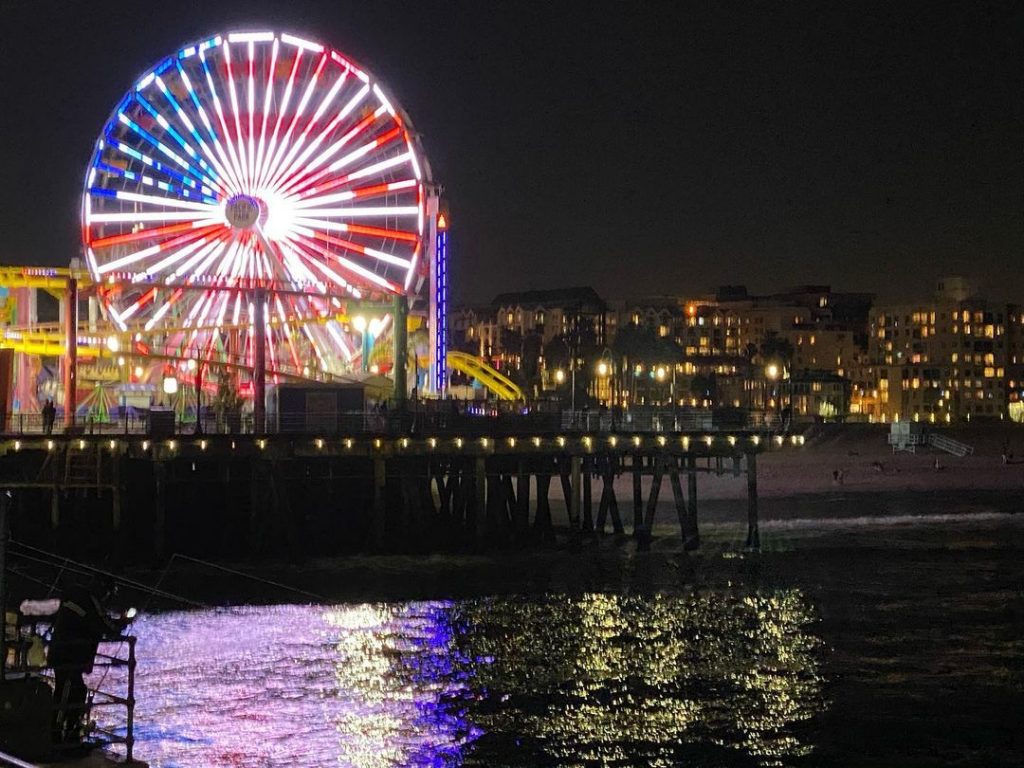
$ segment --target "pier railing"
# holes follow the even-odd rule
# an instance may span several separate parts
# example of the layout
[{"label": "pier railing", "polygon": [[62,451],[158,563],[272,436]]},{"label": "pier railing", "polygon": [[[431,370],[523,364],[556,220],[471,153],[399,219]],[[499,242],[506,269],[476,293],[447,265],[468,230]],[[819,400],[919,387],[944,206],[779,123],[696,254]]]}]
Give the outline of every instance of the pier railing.
[{"label": "pier railing", "polygon": [[380,408],[360,411],[311,411],[268,414],[265,428],[257,429],[251,412],[224,416],[205,410],[199,418],[160,408],[128,410],[109,418],[81,417],[70,430],[60,414],[49,423],[40,413],[7,414],[0,426],[0,435],[15,437],[58,435],[150,436],[164,438],[177,436],[271,434],[333,436],[443,434],[450,432],[471,435],[518,435],[561,432],[612,432],[623,431],[640,433],[711,432],[743,430],[766,432],[784,431],[785,425],[777,413],[737,409],[700,409],[558,410],[547,408],[526,408],[511,410],[470,402],[448,401],[423,401],[410,403],[402,410]]}]

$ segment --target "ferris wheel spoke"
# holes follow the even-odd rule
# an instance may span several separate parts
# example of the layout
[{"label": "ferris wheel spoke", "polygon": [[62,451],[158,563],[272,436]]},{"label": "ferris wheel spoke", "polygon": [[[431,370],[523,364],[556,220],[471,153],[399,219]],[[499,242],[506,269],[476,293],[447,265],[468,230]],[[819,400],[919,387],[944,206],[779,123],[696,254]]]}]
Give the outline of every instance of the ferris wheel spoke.
[{"label": "ferris wheel spoke", "polygon": [[235,241],[233,235],[223,239],[208,251],[204,249],[202,258],[197,255],[193,257],[185,264],[175,269],[168,279],[173,280],[181,277],[187,273],[185,280],[186,284],[194,284],[205,272],[209,267],[225,250],[229,249]]},{"label": "ferris wheel spoke", "polygon": [[98,172],[109,178],[126,180],[172,193],[180,197],[204,202],[215,205],[219,203],[217,199],[209,195],[216,194],[215,190],[199,191],[185,186],[174,184],[159,180],[140,172],[132,171],[105,163],[97,160],[93,167]]},{"label": "ferris wheel spoke", "polygon": [[[401,132],[396,127],[365,143],[332,163],[315,174],[309,176],[302,183],[295,186],[290,194],[296,194],[301,190],[325,178],[337,173],[342,169],[353,164],[399,137]],[[333,180],[325,185],[321,185],[318,189],[334,187]]]},{"label": "ferris wheel spoke", "polygon": [[248,72],[248,97],[247,102],[248,124],[248,131],[246,144],[248,152],[248,167],[250,182],[255,181],[255,132],[254,128],[255,94],[254,72],[255,64],[255,44],[252,40],[248,43],[248,57],[249,61]]},{"label": "ferris wheel spoke", "polygon": [[134,280],[139,281],[162,274],[167,268],[180,261],[204,246],[211,240],[205,236],[194,242],[189,243],[166,257],[137,274]]},{"label": "ferris wheel spoke", "polygon": [[263,175],[257,180],[257,189],[265,186],[266,173],[272,168],[277,146],[278,136],[283,119],[290,103],[296,77],[301,60],[302,48],[297,47],[281,104],[278,109],[278,113],[267,154],[267,164],[264,169]]},{"label": "ferris wheel spoke", "polygon": [[[282,161],[278,170],[268,183],[269,187],[277,187],[281,181],[290,177],[301,163],[301,159],[296,159],[296,155],[303,149],[311,131],[326,111],[347,79],[348,71],[343,71],[326,94],[300,134]],[[336,121],[342,119],[340,114],[319,134],[318,139],[322,138]],[[307,148],[315,151],[316,143]]]},{"label": "ferris wheel spoke", "polygon": [[[282,243],[280,249],[282,257],[282,263],[286,271],[291,277],[292,283],[300,285],[306,283],[317,286],[321,290],[326,291],[326,282],[321,278],[316,276],[294,253],[290,247]],[[347,286],[343,280],[342,284]]]},{"label": "ferris wheel spoke", "polygon": [[123,322],[128,320],[141,308],[147,303],[155,300],[158,290],[154,287],[147,291],[121,313],[120,317]]},{"label": "ferris wheel spoke", "polygon": [[118,115],[118,120],[133,133],[146,142],[159,152],[171,160],[182,169],[181,173],[192,178],[196,183],[212,188],[217,186],[215,182],[158,139],[121,111]]},{"label": "ferris wheel spoke", "polygon": [[299,195],[302,200],[315,199],[314,195],[321,194],[344,186],[360,179],[380,174],[384,171],[397,167],[410,162],[411,152],[407,151],[390,158],[376,162],[337,178],[331,179],[306,190]]},{"label": "ferris wheel spoke", "polygon": [[180,221],[213,222],[218,220],[213,220],[208,212],[194,211],[163,211],[159,212],[134,212],[112,213],[91,213],[90,218],[90,223],[139,223],[149,221]]},{"label": "ferris wheel spoke", "polygon": [[162,320],[162,319],[185,293],[182,289],[176,289],[171,295],[168,300],[160,306],[149,320],[144,324],[144,331],[151,331],[154,326]]},{"label": "ferris wheel spoke", "polygon": [[[213,190],[200,187],[195,180],[156,159],[134,148],[113,136],[109,127],[105,137],[106,143],[124,157],[135,160],[152,169],[195,191],[202,192],[209,195],[213,195]],[[170,189],[171,185],[148,178],[144,175],[133,173],[130,177],[127,171],[123,176],[132,180],[138,180],[147,185],[156,186],[162,189]]]},{"label": "ferris wheel spoke", "polygon": [[127,255],[106,262],[97,268],[98,274],[104,274],[141,261],[170,249],[181,247],[192,241],[203,238],[204,236],[213,232],[221,227],[219,223],[192,230],[161,243],[156,244]]},{"label": "ferris wheel spoke", "polygon": [[144,110],[152,116],[168,135],[170,135],[189,157],[197,163],[207,185],[223,194],[224,190],[223,185],[215,168],[211,167],[200,154],[170,122],[167,118],[163,115],[148,101],[139,93],[135,93],[135,100]]},{"label": "ferris wheel spoke", "polygon": [[319,205],[377,196],[406,189],[414,189],[417,185],[416,180],[411,179],[361,187],[337,193],[302,199],[298,202],[292,203],[293,208],[299,211]]},{"label": "ferris wheel spoke", "polygon": [[224,54],[229,95],[236,130],[235,139],[237,147],[238,162],[244,187],[240,191],[251,192],[251,181],[248,167],[246,163],[246,154],[241,123],[239,106],[231,58],[231,49],[229,41],[224,41],[222,47]]},{"label": "ferris wheel spoke", "polygon": [[316,223],[323,225],[317,219],[349,218],[417,216],[420,209],[416,206],[352,206],[354,207],[330,208],[312,208],[297,212],[296,221],[302,223]]},{"label": "ferris wheel spoke", "polygon": [[89,240],[89,245],[96,249],[151,239],[156,239],[197,228],[205,225],[200,222],[190,222],[140,230],[136,232]]},{"label": "ferris wheel spoke", "polygon": [[206,217],[215,219],[221,217],[221,210],[219,205],[177,198],[137,193],[120,190],[112,190],[94,187],[89,190],[91,195],[144,205],[193,211],[204,212]]},{"label": "ferris wheel spoke", "polygon": [[360,245],[351,241],[335,237],[322,232],[317,232],[312,236],[321,242],[339,247],[349,251],[373,258],[379,261],[392,264],[407,269],[412,265],[410,260],[395,256],[370,247]]},{"label": "ferris wheel spoke", "polygon": [[419,234],[415,232],[406,231],[354,224],[347,224],[347,231],[351,234],[357,234],[372,237],[376,237],[407,242],[418,243],[420,238]]},{"label": "ferris wheel spoke", "polygon": [[[298,184],[309,177],[315,169],[319,167],[347,145],[380,117],[385,112],[381,109],[367,115],[359,121],[340,138],[309,163],[302,165],[303,174],[296,174],[292,176],[281,190],[300,189],[308,184]],[[369,85],[364,85],[350,100],[335,117],[327,130],[321,135],[320,140],[333,133],[339,123],[349,116],[354,109],[361,103],[370,90]],[[314,178],[321,177],[328,172],[324,170]]]},{"label": "ferris wheel spoke", "polygon": [[225,119],[224,112],[205,53],[201,52],[199,56],[214,106],[214,110],[217,115],[224,137],[224,142],[227,146],[227,152],[236,177],[240,184],[239,189],[244,188],[244,172],[235,152],[234,145]]},{"label": "ferris wheel spoke", "polygon": [[258,184],[261,177],[264,161],[264,153],[266,145],[266,137],[267,125],[274,94],[274,79],[279,48],[279,41],[275,38],[273,42],[271,56],[267,72],[267,78],[264,90],[264,95],[262,111],[262,122],[259,141],[256,149],[255,178]]},{"label": "ferris wheel spoke", "polygon": [[[344,257],[325,248],[313,239],[299,234],[295,239],[311,250],[319,254],[326,262],[335,264],[351,274],[357,275],[360,282],[366,284],[367,280],[378,287],[383,288],[390,293],[399,293],[399,286],[376,273]],[[317,265],[323,267],[317,259]]]},{"label": "ferris wheel spoke", "polygon": [[[230,175],[200,134],[193,121],[160,76],[154,78],[158,89],[182,126],[194,140],[200,154],[204,158],[201,162],[215,173],[221,193],[225,193],[226,185],[231,183]],[[179,75],[183,83],[188,82],[179,64]]]},{"label": "ferris wheel spoke", "polygon": [[[181,82],[188,92],[191,101],[214,147],[214,152],[220,161],[219,166],[221,172],[229,182],[237,188],[241,186],[240,182],[230,161],[219,139],[217,132],[192,85],[191,81],[180,62],[176,62],[177,71]],[[213,155],[207,152],[208,156],[213,160]],[[200,140],[201,146],[205,143]]]},{"label": "ferris wheel spoke", "polygon": [[[284,253],[288,254],[291,263],[290,267],[295,273],[307,275],[311,283],[322,287],[325,292],[330,283],[343,287],[348,285],[347,281],[341,276],[328,268],[325,270],[322,265],[316,258],[305,252],[296,243],[281,241],[280,244]],[[315,266],[326,278],[318,276],[310,269],[306,262],[310,265]]]},{"label": "ferris wheel spoke", "polygon": [[[308,162],[310,157],[316,152],[324,141],[333,135],[339,124],[348,117],[351,111],[365,95],[368,89],[364,86],[332,119],[315,137],[314,139],[290,165],[287,171],[281,175],[281,191],[284,192],[296,183],[310,174],[317,164]],[[375,115],[370,115],[365,121],[365,125],[369,125],[375,118]],[[346,141],[357,135],[358,131],[354,133],[350,132],[351,136]],[[341,150],[339,145],[336,151]]]},{"label": "ferris wheel spoke", "polygon": [[278,170],[284,163],[284,158],[287,153],[293,133],[308,104],[311,99],[323,69],[329,57],[325,53],[320,58],[315,70],[308,82],[280,144],[271,161],[268,174],[263,182],[265,186],[273,187]]},{"label": "ferris wheel spoke", "polygon": [[215,258],[217,253],[225,248],[232,235],[229,231],[225,230],[214,235],[212,239],[195,253],[189,256],[188,260],[174,269],[166,278],[167,282],[174,282],[186,273],[191,274],[191,270],[198,264],[202,263],[208,258]]}]

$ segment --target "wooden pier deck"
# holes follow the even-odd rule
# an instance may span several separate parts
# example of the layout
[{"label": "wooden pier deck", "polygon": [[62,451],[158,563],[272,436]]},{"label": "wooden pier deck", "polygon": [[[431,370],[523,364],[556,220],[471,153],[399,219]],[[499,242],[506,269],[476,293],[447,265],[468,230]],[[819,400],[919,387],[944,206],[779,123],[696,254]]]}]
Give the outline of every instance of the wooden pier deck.
[{"label": "wooden pier deck", "polygon": [[[459,435],[326,437],[306,435],[233,435],[181,436],[160,440],[139,436],[40,436],[0,440],[0,488],[10,491],[12,530],[18,539],[56,550],[86,554],[98,544],[127,546],[134,560],[157,561],[172,551],[212,558],[315,555],[359,551],[425,551],[497,547],[553,538],[552,501],[564,500],[569,536],[631,531],[641,548],[648,545],[662,495],[671,496],[685,546],[698,547],[698,477],[705,472],[733,476],[747,484],[747,546],[758,547],[757,457],[762,451],[802,445],[802,438],[739,431],[731,433],[630,434],[626,433],[520,435],[487,437]],[[614,480],[624,474],[633,477],[632,499],[617,499]],[[651,477],[647,498],[643,498],[641,477]]]}]

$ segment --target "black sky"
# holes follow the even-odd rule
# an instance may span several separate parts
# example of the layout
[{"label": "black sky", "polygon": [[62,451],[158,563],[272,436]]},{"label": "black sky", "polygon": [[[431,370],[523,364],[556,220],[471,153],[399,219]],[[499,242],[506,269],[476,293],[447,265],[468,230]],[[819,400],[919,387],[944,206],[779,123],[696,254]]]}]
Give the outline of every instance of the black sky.
[{"label": "black sky", "polygon": [[827,282],[844,289],[925,295],[938,272],[963,272],[978,278],[997,296],[1024,301],[1024,109],[1024,3],[971,3],[623,2],[313,2],[309,0],[170,2],[0,0],[0,263],[62,264],[78,253],[78,199],[92,144],[119,97],[146,68],[184,43],[212,33],[248,28],[293,31],[344,50],[386,82],[420,130],[436,179],[444,184],[454,214],[452,284],[457,299],[486,300],[500,290],[589,283],[607,296],[700,292],[730,282],[765,291],[794,283]]}]

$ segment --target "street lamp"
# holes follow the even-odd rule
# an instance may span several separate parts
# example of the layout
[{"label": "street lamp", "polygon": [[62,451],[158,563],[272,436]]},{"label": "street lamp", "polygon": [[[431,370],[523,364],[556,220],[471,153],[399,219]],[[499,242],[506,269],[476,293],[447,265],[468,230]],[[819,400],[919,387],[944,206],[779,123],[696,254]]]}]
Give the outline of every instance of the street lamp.
[{"label": "street lamp", "polygon": [[[571,408],[571,411],[575,412],[575,376],[576,374],[575,367],[570,367]],[[564,384],[566,377],[565,371],[561,369],[557,369],[555,372],[555,380],[558,385]]]}]

